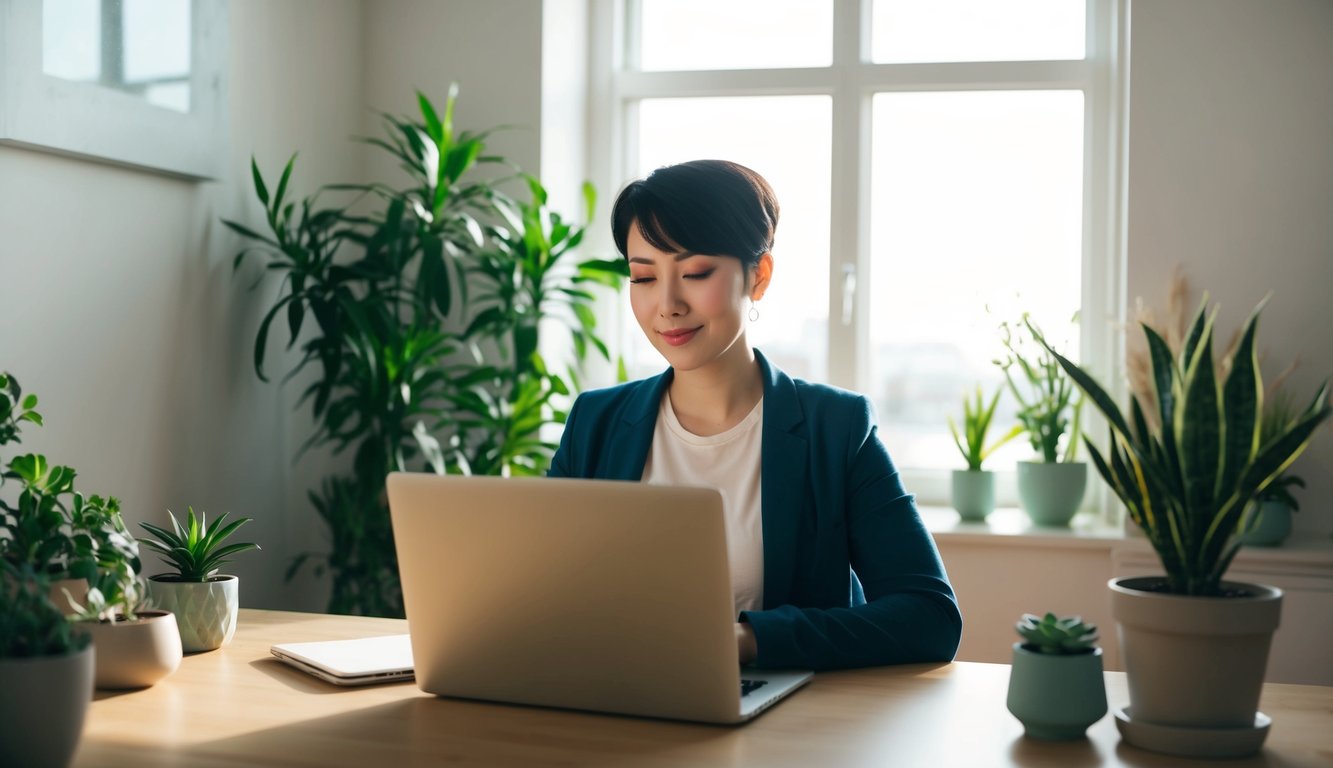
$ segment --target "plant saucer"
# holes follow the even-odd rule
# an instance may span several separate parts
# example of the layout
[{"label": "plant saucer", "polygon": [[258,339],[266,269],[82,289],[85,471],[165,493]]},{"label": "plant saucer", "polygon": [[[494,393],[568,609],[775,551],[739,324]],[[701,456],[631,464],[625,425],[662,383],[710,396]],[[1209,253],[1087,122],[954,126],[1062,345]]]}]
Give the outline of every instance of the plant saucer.
[{"label": "plant saucer", "polygon": [[1211,758],[1226,758],[1249,756],[1259,751],[1268,733],[1272,721],[1270,717],[1257,711],[1253,727],[1227,728],[1211,728],[1168,725],[1134,720],[1129,706],[1114,709],[1116,727],[1126,742],[1133,746],[1152,751],[1183,756]]}]

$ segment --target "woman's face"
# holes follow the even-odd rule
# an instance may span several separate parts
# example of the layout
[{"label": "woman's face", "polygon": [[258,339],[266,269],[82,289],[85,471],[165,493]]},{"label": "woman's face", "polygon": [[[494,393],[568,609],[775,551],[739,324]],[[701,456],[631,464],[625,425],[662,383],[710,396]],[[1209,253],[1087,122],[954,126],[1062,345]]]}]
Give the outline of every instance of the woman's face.
[{"label": "woman's face", "polygon": [[630,270],[630,297],[632,310],[641,328],[653,345],[677,371],[698,369],[724,357],[729,351],[744,349],[745,320],[750,296],[758,298],[764,285],[747,285],[745,265],[736,257],[663,252],[646,242],[636,223],[630,227],[627,239],[627,253]]}]

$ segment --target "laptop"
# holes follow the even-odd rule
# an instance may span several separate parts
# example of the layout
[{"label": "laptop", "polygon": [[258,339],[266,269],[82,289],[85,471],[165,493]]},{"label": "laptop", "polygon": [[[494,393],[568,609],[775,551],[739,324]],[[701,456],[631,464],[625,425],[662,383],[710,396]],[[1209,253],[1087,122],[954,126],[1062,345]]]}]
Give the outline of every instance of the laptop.
[{"label": "laptop", "polygon": [[355,686],[412,680],[414,676],[412,653],[408,635],[401,634],[346,640],[303,642],[274,644],[270,649],[271,654],[279,660],[326,681],[341,686]]},{"label": "laptop", "polygon": [[387,488],[417,683],[422,691],[441,696],[725,724],[746,722],[809,680],[810,671],[741,669],[738,660],[721,494],[717,490],[597,480],[444,476],[392,472]]}]

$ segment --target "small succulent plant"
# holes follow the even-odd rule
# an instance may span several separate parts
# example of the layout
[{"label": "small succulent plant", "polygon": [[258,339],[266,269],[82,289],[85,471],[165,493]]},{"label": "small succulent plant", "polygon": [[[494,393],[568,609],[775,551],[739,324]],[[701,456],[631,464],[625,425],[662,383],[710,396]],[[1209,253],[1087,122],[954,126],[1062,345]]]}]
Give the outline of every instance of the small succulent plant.
[{"label": "small succulent plant", "polygon": [[1024,641],[1023,645],[1027,649],[1045,654],[1058,655],[1069,655],[1087,653],[1093,649],[1098,639],[1097,628],[1093,625],[1084,623],[1079,616],[1059,617],[1049,612],[1041,617],[1031,614],[1024,614],[1016,626],[1017,632]]},{"label": "small succulent plant", "polygon": [[242,518],[224,526],[227,514],[220,515],[211,526],[207,524],[204,512],[197,517],[189,506],[185,526],[179,522],[169,510],[173,531],[147,523],[140,524],[157,538],[140,538],[143,544],[158,553],[163,561],[177,569],[180,582],[205,582],[233,555],[248,550],[261,548],[255,543],[238,543],[222,546],[226,540],[252,518]]}]

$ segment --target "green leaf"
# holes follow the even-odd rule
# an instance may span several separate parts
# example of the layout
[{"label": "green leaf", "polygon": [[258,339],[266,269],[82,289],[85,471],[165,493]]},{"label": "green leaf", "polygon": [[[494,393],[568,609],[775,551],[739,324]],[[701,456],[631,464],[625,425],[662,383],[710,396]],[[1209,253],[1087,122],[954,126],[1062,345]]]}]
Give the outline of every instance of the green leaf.
[{"label": "green leaf", "polygon": [[1214,498],[1223,499],[1229,496],[1238,477],[1258,451],[1260,442],[1263,389],[1254,342],[1257,332],[1259,314],[1263,306],[1262,301],[1251,315],[1244,328],[1241,339],[1233,357],[1232,366],[1223,388],[1224,442],[1222,446],[1223,462],[1216,479]]},{"label": "green leaf", "polygon": [[1218,474],[1221,445],[1221,417],[1219,395],[1213,367],[1211,322],[1209,322],[1193,357],[1187,366],[1183,400],[1176,414],[1174,429],[1176,442],[1180,450],[1180,465],[1184,481],[1185,501],[1188,509],[1206,523],[1214,498],[1214,490]]},{"label": "green leaf", "polygon": [[255,189],[257,196],[267,209],[269,202],[269,196],[256,160],[252,155],[252,175]]},{"label": "green leaf", "polygon": [[442,144],[444,140],[444,133],[443,126],[432,105],[428,99],[421,91],[417,91],[418,102],[426,127],[427,133],[436,144]]},{"label": "green leaf", "polygon": [[582,185],[582,194],[584,205],[584,222],[591,221],[594,213],[597,196],[595,188],[591,182],[585,181]]},{"label": "green leaf", "polygon": [[30,394],[22,401],[22,410],[29,411],[35,408],[38,403],[38,397],[34,394]]}]

